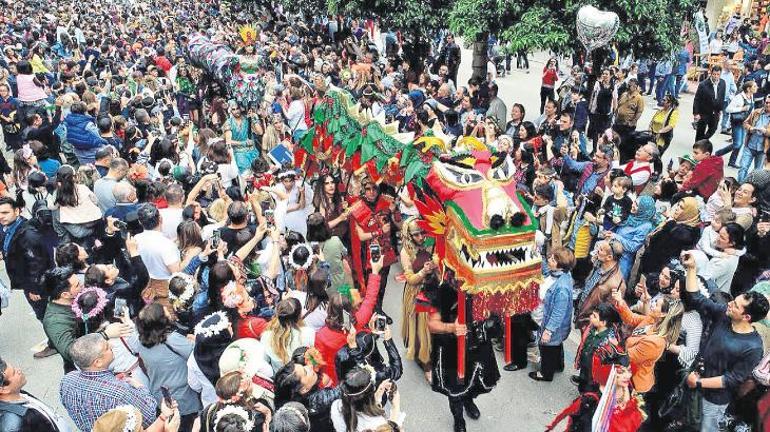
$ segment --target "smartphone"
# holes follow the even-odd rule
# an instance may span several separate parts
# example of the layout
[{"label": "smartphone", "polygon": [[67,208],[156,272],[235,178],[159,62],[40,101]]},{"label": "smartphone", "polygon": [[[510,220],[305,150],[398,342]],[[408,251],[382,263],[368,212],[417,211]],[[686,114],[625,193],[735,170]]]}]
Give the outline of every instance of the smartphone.
[{"label": "smartphone", "polygon": [[386,317],[381,315],[377,315],[375,319],[374,326],[376,331],[380,332],[384,332],[387,324],[387,319]]},{"label": "smartphone", "polygon": [[770,211],[764,210],[762,210],[759,216],[759,222],[770,222]]},{"label": "smartphone", "polygon": [[348,312],[343,310],[343,329],[347,331],[350,331],[352,327],[351,316]]},{"label": "smartphone", "polygon": [[124,231],[128,228],[128,226],[126,222],[121,220],[114,220],[113,223],[113,225],[117,230]]},{"label": "smartphone", "polygon": [[125,299],[121,298],[116,298],[115,301],[113,313],[114,318],[121,319],[125,316],[127,309],[127,303]]},{"label": "smartphone", "polygon": [[264,210],[264,216],[267,222],[267,226],[269,227],[273,227],[274,225],[274,210],[272,209],[268,209]]},{"label": "smartphone", "polygon": [[645,287],[647,287],[647,284],[646,277],[643,273],[640,277],[640,283]]},{"label": "smartphone", "polygon": [[376,243],[372,243],[369,247],[370,251],[370,256],[372,261],[379,261],[381,257],[381,250],[380,245]]},{"label": "smartphone", "polygon": [[170,392],[166,386],[161,386],[160,389],[165,403],[167,407],[172,407],[173,403],[173,399],[171,396]]},{"label": "smartphone", "polygon": [[212,248],[217,249],[221,241],[221,234],[220,230],[216,230],[213,232],[212,241]]}]

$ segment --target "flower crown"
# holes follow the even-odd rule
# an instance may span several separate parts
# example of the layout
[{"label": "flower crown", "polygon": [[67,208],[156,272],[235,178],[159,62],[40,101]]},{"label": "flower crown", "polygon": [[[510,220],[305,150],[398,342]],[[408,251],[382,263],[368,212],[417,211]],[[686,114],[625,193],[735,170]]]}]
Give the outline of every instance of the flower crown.
[{"label": "flower crown", "polygon": [[230,281],[222,290],[221,295],[223,305],[229,308],[237,308],[244,300],[242,295],[238,293],[236,284],[234,281]]},{"label": "flower crown", "polygon": [[[103,311],[107,304],[107,296],[105,291],[97,287],[88,287],[84,289],[77,295],[72,303],[71,308],[76,317],[77,318],[86,321],[92,317],[97,315]],[[78,301],[82,296],[92,292],[96,293],[97,297],[97,303],[89,312],[83,313]]]},{"label": "flower crown", "polygon": [[377,374],[375,369],[370,365],[366,364],[368,365],[361,367],[368,372],[370,376],[370,380],[364,388],[357,392],[353,393],[348,393],[343,391],[347,397],[358,396],[366,392],[376,384],[376,378]]},{"label": "flower crown", "polygon": [[[205,337],[211,337],[219,334],[230,326],[230,322],[225,313],[221,311],[218,311],[207,316],[196,325],[194,329],[194,333],[196,336],[201,335]],[[219,316],[219,321],[213,324],[207,325],[205,323],[214,316]]]},{"label": "flower crown", "polygon": [[[310,267],[312,263],[312,259],[314,254],[312,248],[308,244],[304,243],[299,243],[292,247],[289,256],[289,262],[292,268],[296,270],[300,270],[301,269],[307,271]],[[294,259],[294,253],[301,248],[307,249],[308,253],[308,257],[305,263],[301,264],[297,263]]]},{"label": "flower crown", "polygon": [[177,277],[182,278],[185,282],[185,287],[183,292],[178,296],[170,291],[168,295],[170,300],[175,301],[185,304],[192,298],[195,292],[195,283],[193,278],[189,275],[185,273],[174,273],[171,277],[172,280]]},{"label": "flower crown", "polygon": [[126,417],[122,430],[122,432],[133,432],[137,429],[138,420],[136,414],[136,410],[133,406],[127,405],[122,405],[114,408],[114,409],[125,413]]},{"label": "flower crown", "polygon": [[254,428],[254,423],[251,419],[247,411],[243,408],[239,406],[235,405],[227,405],[222,408],[218,410],[215,416],[214,423],[215,429],[216,429],[220,421],[227,415],[233,414],[243,419],[245,422],[243,430],[250,431]]}]

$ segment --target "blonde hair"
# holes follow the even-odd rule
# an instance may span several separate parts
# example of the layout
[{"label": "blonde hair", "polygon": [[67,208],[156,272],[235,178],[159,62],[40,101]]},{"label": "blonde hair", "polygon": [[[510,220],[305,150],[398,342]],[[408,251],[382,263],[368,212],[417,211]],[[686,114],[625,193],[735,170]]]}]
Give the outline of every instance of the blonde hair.
[{"label": "blonde hair", "polygon": [[270,347],[277,357],[284,363],[288,362],[291,354],[288,350],[294,337],[294,330],[300,330],[300,326],[301,305],[298,299],[292,298],[286,298],[278,303],[275,310],[275,315],[268,325],[267,330],[272,331],[272,337]]},{"label": "blonde hair", "polygon": [[668,346],[669,345],[674,344],[678,340],[681,330],[682,319],[684,311],[684,307],[681,301],[677,300],[677,301],[661,300],[667,302],[667,309],[666,314],[656,328],[655,334],[665,339]]}]

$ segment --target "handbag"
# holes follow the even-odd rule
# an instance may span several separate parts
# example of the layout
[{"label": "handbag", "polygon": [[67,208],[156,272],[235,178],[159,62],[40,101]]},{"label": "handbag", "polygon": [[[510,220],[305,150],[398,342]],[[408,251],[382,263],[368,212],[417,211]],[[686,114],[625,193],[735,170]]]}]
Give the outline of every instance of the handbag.
[{"label": "handbag", "polygon": [[753,376],[757,382],[764,386],[770,386],[770,353],[768,353],[753,370]]},{"label": "handbag", "polygon": [[690,389],[686,384],[687,377],[692,370],[684,370],[682,373],[682,378],[680,382],[662,402],[658,410],[658,415],[662,418],[669,417],[683,424],[691,427],[695,427],[700,425],[702,417],[702,392],[697,389]]}]

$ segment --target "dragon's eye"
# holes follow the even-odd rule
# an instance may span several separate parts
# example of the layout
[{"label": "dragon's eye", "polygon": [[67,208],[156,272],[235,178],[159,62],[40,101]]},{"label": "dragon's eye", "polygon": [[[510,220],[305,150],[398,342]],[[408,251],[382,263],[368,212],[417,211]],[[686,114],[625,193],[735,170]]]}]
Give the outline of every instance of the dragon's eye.
[{"label": "dragon's eye", "polygon": [[506,157],[505,161],[499,166],[489,171],[488,176],[493,180],[501,182],[505,182],[510,180],[516,172],[516,169],[512,159],[510,157]]},{"label": "dragon's eye", "polygon": [[484,178],[478,171],[458,167],[446,164],[439,164],[440,171],[443,177],[447,180],[462,186],[471,186],[483,182]]}]

